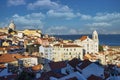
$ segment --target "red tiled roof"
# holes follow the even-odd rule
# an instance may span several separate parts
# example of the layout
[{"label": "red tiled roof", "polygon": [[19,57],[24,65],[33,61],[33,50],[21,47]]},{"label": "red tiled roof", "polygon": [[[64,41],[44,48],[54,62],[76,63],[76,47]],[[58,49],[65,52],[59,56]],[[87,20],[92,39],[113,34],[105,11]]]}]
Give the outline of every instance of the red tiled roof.
[{"label": "red tiled roof", "polygon": [[97,76],[93,75],[91,75],[91,76],[86,79],[89,80],[103,80],[103,79]]},{"label": "red tiled roof", "polygon": [[40,38],[43,40],[48,40],[48,38]]},{"label": "red tiled roof", "polygon": [[7,36],[7,34],[3,32],[0,32],[0,36]]},{"label": "red tiled roof", "polygon": [[51,38],[40,38],[43,40],[49,41],[50,42],[54,40]]},{"label": "red tiled roof", "polygon": [[79,39],[82,41],[88,38],[86,37],[88,36],[83,36]]},{"label": "red tiled roof", "polygon": [[60,46],[60,44],[56,44],[53,46]]},{"label": "red tiled roof", "polygon": [[19,46],[6,46],[8,47],[3,46],[1,48],[0,46],[0,50],[8,50],[15,49],[19,49],[21,47]]},{"label": "red tiled roof", "polygon": [[63,61],[59,62],[53,62],[49,63],[50,68],[53,70],[60,69],[66,67],[68,65],[64,62],[66,61]]},{"label": "red tiled roof", "polygon": [[63,45],[63,47],[82,47],[80,46],[75,44],[72,44],[68,45]]},{"label": "red tiled roof", "polygon": [[40,64],[38,65],[36,65],[32,67],[32,70],[37,71],[42,69],[44,67]]},{"label": "red tiled roof", "polygon": [[108,51],[115,51],[112,49],[108,49]]},{"label": "red tiled roof", "polygon": [[0,64],[0,69],[2,69],[6,68],[5,64]]},{"label": "red tiled roof", "polygon": [[53,46],[57,46],[66,47],[81,47],[81,46],[74,44],[66,44],[62,43],[64,44],[56,44]]},{"label": "red tiled roof", "polygon": [[72,59],[72,60],[68,62],[68,64],[75,68],[80,62],[77,58],[76,58]]},{"label": "red tiled roof", "polygon": [[0,34],[0,36],[9,36],[6,34]]},{"label": "red tiled roof", "polygon": [[117,67],[120,68],[120,64],[117,64]]},{"label": "red tiled roof", "polygon": [[4,63],[9,62],[16,61],[16,57],[17,59],[31,57],[29,56],[25,56],[18,54],[3,54],[1,55],[0,56],[0,63]]},{"label": "red tiled roof", "polygon": [[80,66],[77,66],[82,70],[83,69],[92,63],[93,62],[91,62],[88,60],[84,60]]}]

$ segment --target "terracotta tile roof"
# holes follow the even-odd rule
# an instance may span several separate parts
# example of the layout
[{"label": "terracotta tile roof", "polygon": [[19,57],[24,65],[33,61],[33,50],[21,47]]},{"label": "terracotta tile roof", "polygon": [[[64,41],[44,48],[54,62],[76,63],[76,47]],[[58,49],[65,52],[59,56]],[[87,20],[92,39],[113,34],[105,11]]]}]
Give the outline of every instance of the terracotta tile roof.
[{"label": "terracotta tile roof", "polygon": [[83,69],[92,63],[93,62],[91,62],[88,60],[84,60],[80,66],[77,66],[82,70]]},{"label": "terracotta tile roof", "polygon": [[81,61],[76,58],[73,59],[67,63],[70,65],[74,68],[80,63],[80,62]]},{"label": "terracotta tile roof", "polygon": [[120,64],[117,64],[117,67],[120,68]]},{"label": "terracotta tile roof", "polygon": [[86,39],[87,39],[88,36],[83,36],[79,39],[82,41]]},{"label": "terracotta tile roof", "polygon": [[68,44],[62,43],[64,44],[56,44],[53,46],[57,46],[66,47],[81,47],[81,46],[74,44]]},{"label": "terracotta tile roof", "polygon": [[85,54],[84,57],[86,59],[91,59],[92,58],[90,54]]},{"label": "terracotta tile roof", "polygon": [[1,47],[0,48],[1,52],[3,50],[8,50],[15,49],[19,49],[21,47],[19,46],[6,46],[8,47],[3,46]]},{"label": "terracotta tile roof", "polygon": [[0,74],[5,68],[7,67],[0,67]]},{"label": "terracotta tile roof", "polygon": [[108,49],[108,51],[115,51],[112,49]]},{"label": "terracotta tile roof", "polygon": [[5,64],[0,64],[0,69],[6,68]]},{"label": "terracotta tile roof", "polygon": [[43,40],[48,40],[48,38],[40,38]]},{"label": "terracotta tile roof", "polygon": [[81,47],[81,46],[74,44],[66,45],[68,44],[62,46],[65,47]]},{"label": "terracotta tile roof", "polygon": [[0,34],[0,36],[9,36],[6,34]]},{"label": "terracotta tile roof", "polygon": [[60,78],[66,75],[58,73],[57,73],[50,71],[49,72],[43,73],[42,72],[41,76],[39,80],[50,80],[50,77],[53,77]]},{"label": "terracotta tile roof", "polygon": [[4,36],[5,35],[6,36],[8,34],[1,32],[0,31],[0,36]]},{"label": "terracotta tile roof", "polygon": [[53,46],[60,46],[60,44],[56,44]]},{"label": "terracotta tile roof", "polygon": [[49,63],[49,65],[52,71],[53,70],[60,69],[66,67],[67,65],[65,61],[62,61],[58,62],[53,62]]},{"label": "terracotta tile roof", "polygon": [[19,59],[22,58],[26,58],[31,56],[25,56],[18,54],[3,54],[1,55],[0,56],[0,63],[4,63],[9,62],[16,61],[15,57]]},{"label": "terracotta tile roof", "polygon": [[89,59],[87,56],[83,56],[84,61],[85,60],[89,60]]},{"label": "terracotta tile roof", "polygon": [[33,66],[32,69],[33,71],[37,71],[42,69],[44,67],[40,64]]},{"label": "terracotta tile roof", "polygon": [[91,76],[86,79],[89,80],[103,80],[103,79],[97,76],[93,75],[91,75]]}]

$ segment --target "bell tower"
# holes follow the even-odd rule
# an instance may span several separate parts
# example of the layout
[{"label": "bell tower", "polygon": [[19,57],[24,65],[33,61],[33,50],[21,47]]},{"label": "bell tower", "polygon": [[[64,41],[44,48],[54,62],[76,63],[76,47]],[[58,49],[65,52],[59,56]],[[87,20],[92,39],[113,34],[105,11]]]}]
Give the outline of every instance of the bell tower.
[{"label": "bell tower", "polygon": [[92,38],[94,42],[94,53],[98,53],[99,51],[99,43],[98,34],[96,30],[94,32],[93,30]]},{"label": "bell tower", "polygon": [[96,30],[94,32],[93,30],[92,38],[95,42],[99,42],[98,38],[98,34]]}]

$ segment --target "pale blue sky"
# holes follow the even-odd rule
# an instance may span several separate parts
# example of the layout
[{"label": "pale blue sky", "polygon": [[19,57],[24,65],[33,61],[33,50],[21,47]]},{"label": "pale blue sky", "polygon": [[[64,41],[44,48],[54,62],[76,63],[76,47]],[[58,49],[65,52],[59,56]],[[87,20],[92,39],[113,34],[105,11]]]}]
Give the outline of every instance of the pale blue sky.
[{"label": "pale blue sky", "polygon": [[11,20],[13,20],[17,27],[17,29],[23,29],[27,28],[32,29],[41,29],[43,33],[52,34],[85,34],[92,33],[93,30],[97,30],[99,34],[120,34],[120,0],[0,0],[0,27],[8,26]]}]

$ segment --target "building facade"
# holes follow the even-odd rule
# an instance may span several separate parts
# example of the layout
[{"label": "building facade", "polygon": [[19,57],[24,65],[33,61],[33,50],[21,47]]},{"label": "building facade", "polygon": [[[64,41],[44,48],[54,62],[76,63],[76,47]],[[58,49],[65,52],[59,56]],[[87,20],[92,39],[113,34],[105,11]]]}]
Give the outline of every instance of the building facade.
[{"label": "building facade", "polygon": [[48,62],[53,61],[54,56],[53,55],[53,48],[50,46],[42,46],[42,44],[39,48],[39,52],[41,57],[42,57],[42,62],[45,63],[50,63]]},{"label": "building facade", "polygon": [[59,61],[70,60],[74,58],[78,58],[82,60],[83,58],[83,52],[82,47],[75,44],[68,44],[58,43],[60,44],[56,44],[52,46],[40,46],[39,48],[39,52],[41,56],[42,57],[49,61],[55,61],[55,62]]},{"label": "building facade", "polygon": [[23,34],[28,36],[32,36],[41,37],[41,30],[31,29],[27,29],[21,32],[23,33]]},{"label": "building facade", "polygon": [[75,40],[74,43],[79,45],[83,47],[83,52],[84,54],[89,53],[98,53],[99,49],[99,42],[98,35],[97,31],[94,31],[92,35],[92,39],[88,37],[90,36],[83,36],[79,39]]},{"label": "building facade", "polygon": [[83,52],[82,47],[72,43],[68,44],[70,43],[66,44],[62,43],[64,44],[55,44],[54,46],[54,50],[53,55],[57,57],[54,57],[54,60],[57,61],[66,60],[70,60],[74,58],[78,58],[82,60],[83,58]]}]

